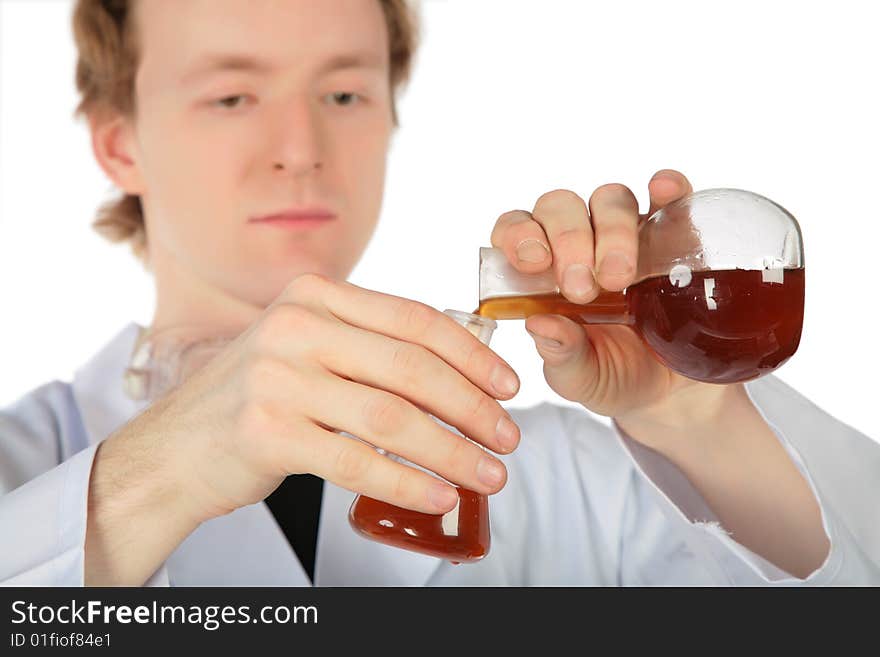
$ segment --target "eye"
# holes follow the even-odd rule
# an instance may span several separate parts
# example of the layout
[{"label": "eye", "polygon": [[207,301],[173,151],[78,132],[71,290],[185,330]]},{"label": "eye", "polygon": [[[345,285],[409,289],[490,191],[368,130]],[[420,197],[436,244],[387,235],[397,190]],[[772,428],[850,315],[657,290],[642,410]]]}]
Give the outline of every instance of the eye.
[{"label": "eye", "polygon": [[236,109],[244,105],[247,98],[244,94],[240,94],[236,95],[232,95],[220,98],[210,103],[214,106],[226,109]]},{"label": "eye", "polygon": [[349,92],[336,92],[328,95],[339,105],[342,106],[350,106],[354,104],[355,99],[362,100],[361,96],[357,94]]}]

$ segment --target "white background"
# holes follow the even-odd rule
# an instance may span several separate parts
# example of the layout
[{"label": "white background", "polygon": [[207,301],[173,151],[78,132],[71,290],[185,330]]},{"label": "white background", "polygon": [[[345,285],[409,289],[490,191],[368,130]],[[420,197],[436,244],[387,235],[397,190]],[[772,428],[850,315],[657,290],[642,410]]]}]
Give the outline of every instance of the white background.
[{"label": "white background", "polygon": [[[474,309],[477,291],[477,248],[489,244],[490,229],[501,212],[518,208],[530,210],[540,193],[564,186],[587,198],[599,184],[618,181],[631,187],[647,210],[647,181],[658,168],[675,168],[688,175],[696,189],[725,186],[749,189],[778,201],[798,218],[803,232],[808,273],[805,327],[799,351],[777,374],[835,416],[880,441],[880,416],[875,411],[878,307],[875,260],[880,233],[876,205],[880,166],[878,67],[880,54],[871,2],[847,0],[830,3],[739,0],[736,4],[689,1],[427,0],[422,7],[424,36],[412,83],[400,103],[402,125],[393,147],[381,227],[349,280],[359,285],[424,301],[438,308]],[[85,127],[73,121],[75,55],[69,28],[70,0],[0,0],[0,406],[48,379],[65,378],[129,320],[148,321],[152,305],[151,281],[125,248],[105,244],[89,227],[95,209],[111,188],[92,159]],[[510,406],[527,406],[547,399],[564,405],[542,378],[541,361],[520,322],[502,322],[491,346],[518,370],[524,386]]]}]

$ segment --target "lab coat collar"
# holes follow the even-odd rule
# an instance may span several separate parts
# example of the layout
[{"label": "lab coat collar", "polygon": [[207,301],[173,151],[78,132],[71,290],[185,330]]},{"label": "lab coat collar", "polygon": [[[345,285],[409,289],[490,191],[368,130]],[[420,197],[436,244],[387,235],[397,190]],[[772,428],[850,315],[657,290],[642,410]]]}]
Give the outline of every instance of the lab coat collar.
[{"label": "lab coat collar", "polygon": [[[261,502],[205,522],[185,540],[168,562],[169,576],[172,583],[187,584],[187,573],[197,572],[200,584],[271,585],[309,585],[306,574],[266,505]],[[423,586],[443,561],[435,558],[383,545],[357,535],[349,525],[348,512],[356,494],[325,481],[319,524],[315,577],[318,586]],[[123,374],[129,363],[141,327],[132,322],[122,330],[98,353],[75,373],[72,388],[90,444],[98,443],[145,408],[147,404],[130,399],[122,389]],[[265,542],[255,550],[254,542]],[[224,546],[217,555],[218,545]]]},{"label": "lab coat collar", "polygon": [[98,443],[145,408],[146,402],[136,402],[126,395],[122,385],[124,372],[128,365],[141,327],[134,323],[130,323],[84,365],[75,372],[72,385],[73,395],[79,409],[88,437],[89,445]]}]

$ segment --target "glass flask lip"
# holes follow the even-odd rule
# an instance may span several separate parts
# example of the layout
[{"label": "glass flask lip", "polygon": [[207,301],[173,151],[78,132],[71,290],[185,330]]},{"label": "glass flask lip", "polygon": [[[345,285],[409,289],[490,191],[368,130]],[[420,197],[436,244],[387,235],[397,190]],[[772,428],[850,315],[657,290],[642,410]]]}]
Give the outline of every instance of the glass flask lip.
[{"label": "glass flask lip", "polygon": [[494,331],[497,327],[497,322],[493,319],[464,311],[449,309],[442,311],[463,325],[474,323]]},{"label": "glass flask lip", "polygon": [[449,309],[442,311],[461,325],[486,345],[489,345],[493,334],[497,327],[497,323],[494,319],[459,310]]}]

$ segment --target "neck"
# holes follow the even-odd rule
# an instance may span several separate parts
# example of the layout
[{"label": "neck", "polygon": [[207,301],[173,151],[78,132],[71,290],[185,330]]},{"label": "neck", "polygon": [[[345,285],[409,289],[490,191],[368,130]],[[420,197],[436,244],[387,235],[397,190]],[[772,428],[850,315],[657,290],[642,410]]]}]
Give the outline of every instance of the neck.
[{"label": "neck", "polygon": [[171,257],[160,253],[152,253],[150,262],[156,284],[156,307],[148,333],[153,333],[167,329],[182,327],[198,327],[204,334],[229,335],[238,335],[254,322],[264,309],[234,296],[223,290],[211,285],[188,269],[183,267]]}]

